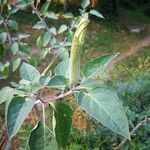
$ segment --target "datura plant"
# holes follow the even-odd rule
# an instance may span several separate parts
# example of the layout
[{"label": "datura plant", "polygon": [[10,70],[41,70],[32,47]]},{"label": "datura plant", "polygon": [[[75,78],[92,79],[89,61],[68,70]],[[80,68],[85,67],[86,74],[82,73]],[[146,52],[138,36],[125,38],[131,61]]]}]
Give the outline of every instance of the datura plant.
[{"label": "datura plant", "polygon": [[[28,145],[31,150],[56,150],[61,147],[61,148],[65,148],[67,146],[68,140],[72,125],[72,119],[73,111],[69,104],[67,100],[68,96],[72,95],[72,99],[75,99],[76,105],[87,112],[90,116],[103,125],[107,127],[114,132],[128,139],[130,139],[129,127],[127,118],[123,109],[123,107],[115,91],[105,86],[96,80],[98,76],[100,76],[106,71],[107,67],[112,60],[118,55],[116,54],[108,54],[91,60],[84,65],[82,69],[80,63],[82,51],[82,47],[84,43],[87,28],[90,21],[82,11],[83,14],[79,21],[75,32],[73,36],[71,48],[70,55],[58,63],[55,68],[51,67],[52,61],[41,74],[33,65],[23,62],[20,67],[20,75],[21,79],[18,83],[14,83],[9,86],[5,87],[0,90],[0,103],[5,102],[6,108],[5,106],[6,125],[8,136],[10,142],[20,129],[23,123],[27,117],[30,112],[34,109],[40,114],[38,120],[39,120],[31,132],[29,136]],[[46,119],[48,115],[46,109],[50,109],[53,111],[52,122],[51,128],[48,127]],[[54,30],[47,28],[46,24],[42,24],[40,22],[33,27],[40,28],[44,26],[44,28],[49,31],[46,34]],[[83,8],[87,6],[89,1],[84,0],[82,4]],[[48,94],[44,97],[45,90],[51,91],[55,94]],[[46,73],[51,69],[51,74]],[[41,41],[42,36],[40,36]],[[50,14],[54,16],[54,14]]]}]

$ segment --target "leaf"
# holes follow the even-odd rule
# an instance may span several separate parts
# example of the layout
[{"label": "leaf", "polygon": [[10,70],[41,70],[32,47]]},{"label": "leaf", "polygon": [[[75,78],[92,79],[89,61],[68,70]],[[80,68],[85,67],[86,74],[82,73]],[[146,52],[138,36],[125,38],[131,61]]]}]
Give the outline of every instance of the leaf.
[{"label": "leaf", "polygon": [[104,19],[103,15],[96,10],[94,9],[92,9],[92,11],[91,9],[89,13],[96,16],[100,18],[103,18]]},{"label": "leaf", "polygon": [[30,150],[57,150],[57,144],[55,139],[54,136],[50,130],[47,126],[44,127],[43,123],[40,121],[37,126],[33,129],[29,137],[29,144]]},{"label": "leaf", "polygon": [[94,118],[98,121],[102,123],[102,124],[110,129],[114,132],[119,134],[129,139],[130,137],[128,123],[127,117],[123,111],[123,108],[121,104],[120,106],[119,100],[117,94],[104,87],[100,87],[93,90],[88,93],[86,93],[80,92],[78,96],[77,101],[78,105],[86,111]]},{"label": "leaf", "polygon": [[17,58],[13,61],[12,68],[13,72],[17,70],[17,69],[21,63],[21,58]]},{"label": "leaf", "polygon": [[30,37],[30,35],[26,34],[19,34],[18,37],[20,40],[23,39]]},{"label": "leaf", "polygon": [[0,44],[5,42],[7,38],[7,33],[6,32],[2,32],[0,35]]},{"label": "leaf", "polygon": [[48,1],[44,2],[44,4],[42,6],[40,11],[42,12],[40,13],[46,13],[47,9],[48,10],[50,3],[50,1]]},{"label": "leaf", "polygon": [[2,88],[0,91],[0,105],[2,103],[10,100],[13,99],[14,91],[13,89],[7,86],[7,87]]},{"label": "leaf", "polygon": [[14,55],[19,51],[19,46],[17,42],[14,42],[11,47],[11,50]]},{"label": "leaf", "polygon": [[58,54],[61,59],[63,60],[69,58],[69,53],[67,49],[63,47],[60,47],[58,50]]},{"label": "leaf", "polygon": [[46,15],[48,18],[57,20],[58,19],[57,15],[53,12],[48,12]]},{"label": "leaf", "polygon": [[109,55],[105,55],[98,58],[92,60],[87,63],[84,67],[82,71],[82,75],[86,78],[96,77],[96,76],[100,75],[104,72],[111,60],[115,58],[117,55],[115,54],[107,54]]},{"label": "leaf", "polygon": [[54,69],[55,75],[65,76],[63,77],[69,78],[69,59],[69,58],[62,61],[56,66],[55,71]]},{"label": "leaf", "polygon": [[23,122],[28,115],[29,113],[32,109],[35,103],[35,100],[34,99],[30,97],[30,98],[25,100],[24,98],[20,97],[17,97],[13,98],[8,107],[7,118],[7,128],[9,139],[10,139],[15,136],[17,132],[18,132],[20,128],[23,123]]},{"label": "leaf", "polygon": [[47,85],[48,87],[52,88],[61,89],[65,89],[66,85],[67,87],[68,81],[64,76],[54,76],[54,78],[53,76]]},{"label": "leaf", "polygon": [[37,40],[37,45],[38,49],[41,49],[42,45],[44,47],[49,43],[51,38],[51,34],[48,32],[43,33],[40,37],[39,35],[39,38]]},{"label": "leaf", "polygon": [[28,44],[24,43],[19,43],[19,51],[24,52],[22,53],[30,54],[31,49],[30,48]]},{"label": "leaf", "polygon": [[57,35],[57,32],[55,27],[51,27],[49,31],[54,35]]},{"label": "leaf", "polygon": [[38,82],[40,78],[40,76],[41,76],[39,72],[36,68],[29,64],[23,63],[20,68],[20,74],[21,78],[32,82]]},{"label": "leaf", "polygon": [[0,62],[0,79],[5,79],[9,77],[9,68],[10,64],[11,63],[7,62],[4,64],[2,66]]},{"label": "leaf", "polygon": [[35,29],[45,29],[46,27],[45,23],[40,21],[36,23],[33,27]]},{"label": "leaf", "polygon": [[68,142],[68,139],[70,134],[72,122],[72,116],[73,112],[71,108],[67,105],[63,103],[59,102],[56,102],[55,104],[54,117],[56,124],[54,128],[55,135],[58,145],[64,148],[65,148]]},{"label": "leaf", "polygon": [[88,6],[90,5],[90,0],[83,0],[81,4],[82,8],[84,9]]},{"label": "leaf", "polygon": [[68,29],[67,25],[63,24],[63,26],[62,24],[58,30],[58,34],[62,33]]},{"label": "leaf", "polygon": [[14,20],[8,20],[8,26],[12,29],[18,31],[18,25],[16,21]]}]

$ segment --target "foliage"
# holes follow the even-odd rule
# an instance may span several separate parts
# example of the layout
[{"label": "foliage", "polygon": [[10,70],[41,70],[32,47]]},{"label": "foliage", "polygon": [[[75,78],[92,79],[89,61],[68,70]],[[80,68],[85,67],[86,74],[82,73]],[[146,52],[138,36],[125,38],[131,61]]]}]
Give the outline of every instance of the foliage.
[{"label": "foliage", "polygon": [[[49,26],[46,21],[48,19],[58,20],[59,16],[53,12],[50,12],[48,8],[51,3],[45,2],[40,11],[35,7],[33,1],[31,0],[24,1],[20,0],[17,4],[10,8],[3,11],[3,6],[7,5],[7,3],[1,1],[1,22],[2,30],[0,36],[0,40],[3,50],[12,55],[12,59],[7,58],[9,62],[3,61],[1,72],[1,80],[9,77],[10,65],[13,64],[13,72],[19,67],[21,80],[17,83],[13,83],[10,87],[4,87],[0,92],[0,103],[6,102],[6,124],[9,140],[11,140],[17,133],[30,112],[34,109],[39,113],[39,120],[30,134],[28,142],[30,149],[51,149],[53,150],[59,147],[65,148],[67,145],[72,123],[72,110],[67,102],[66,97],[72,95],[76,101],[76,106],[83,109],[93,118],[116,133],[130,140],[128,121],[122,105],[115,91],[103,85],[96,82],[95,78],[104,73],[109,63],[117,54],[111,54],[102,56],[87,63],[84,67],[80,69],[80,59],[86,33],[87,26],[89,22],[89,15],[91,14],[101,18],[104,18],[100,13],[95,10],[86,10],[90,3],[90,0],[84,0],[81,5],[82,9],[80,10],[81,16],[75,19],[72,14],[68,17],[72,20],[70,25],[63,24],[58,29],[53,26]],[[28,8],[28,7],[32,8],[39,20],[33,25],[33,29],[41,31],[36,43],[37,48],[41,57],[41,53],[46,52],[41,59],[43,62],[51,53],[52,59],[42,73],[38,68],[36,64],[38,64],[36,57],[33,56],[32,49],[24,40],[30,36],[24,33],[18,34],[18,25],[16,21],[11,19],[11,15],[22,9]],[[47,127],[46,122],[47,116],[46,111],[48,104],[53,111],[53,115],[51,124],[51,128]],[[49,94],[45,96],[43,94],[46,89],[54,91],[53,95]],[[55,69],[51,68],[53,64],[57,59],[60,60]],[[64,33],[65,37],[62,41],[58,37]],[[71,48],[71,54],[67,51]],[[63,17],[68,15],[66,13]],[[77,30],[73,33],[75,28]],[[42,114],[40,110],[40,109],[42,109]]]}]

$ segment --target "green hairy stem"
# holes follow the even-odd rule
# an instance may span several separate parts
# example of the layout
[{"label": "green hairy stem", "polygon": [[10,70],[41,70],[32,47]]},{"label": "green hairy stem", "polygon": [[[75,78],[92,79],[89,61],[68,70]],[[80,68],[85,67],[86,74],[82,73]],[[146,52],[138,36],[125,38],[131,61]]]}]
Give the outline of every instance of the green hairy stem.
[{"label": "green hairy stem", "polygon": [[84,42],[86,32],[88,23],[89,23],[89,20],[84,18],[82,18],[76,31],[73,38],[73,41],[71,49],[70,60],[70,65],[69,69],[70,73],[69,79],[71,87],[72,86],[74,86],[78,84],[80,77],[80,61],[82,46]]}]

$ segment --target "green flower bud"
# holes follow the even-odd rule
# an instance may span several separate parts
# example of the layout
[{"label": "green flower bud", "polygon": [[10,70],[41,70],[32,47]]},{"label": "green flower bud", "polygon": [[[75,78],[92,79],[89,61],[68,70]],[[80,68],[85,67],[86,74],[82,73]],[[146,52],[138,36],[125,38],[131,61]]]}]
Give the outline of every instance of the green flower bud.
[{"label": "green flower bud", "polygon": [[86,32],[89,21],[88,19],[85,19],[83,17],[79,23],[79,26],[77,28],[73,38],[73,42],[72,44],[70,58],[70,65],[69,67],[70,75],[69,79],[71,87],[72,86],[74,86],[78,84],[80,77],[80,62],[81,52],[82,46],[84,42]]}]

